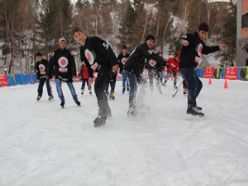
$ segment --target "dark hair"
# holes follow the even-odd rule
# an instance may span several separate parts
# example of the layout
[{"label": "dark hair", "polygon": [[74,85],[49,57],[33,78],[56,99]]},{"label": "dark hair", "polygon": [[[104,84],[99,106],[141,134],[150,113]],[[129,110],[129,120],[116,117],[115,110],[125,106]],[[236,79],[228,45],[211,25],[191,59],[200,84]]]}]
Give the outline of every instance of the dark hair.
[{"label": "dark hair", "polygon": [[73,33],[78,32],[83,32],[81,31],[83,30],[78,27],[74,27],[73,29]]},{"label": "dark hair", "polygon": [[205,22],[201,23],[198,27],[198,30],[201,31],[209,32],[207,31],[209,31],[209,27],[208,24],[207,24]]},{"label": "dark hair", "polygon": [[122,45],[122,49],[127,49],[127,47],[124,43],[124,45]]},{"label": "dark hair", "polygon": [[35,55],[35,56],[39,56],[42,57],[42,53],[41,52],[37,52]]},{"label": "dark hair", "polygon": [[148,36],[147,34],[145,41],[150,40],[151,40],[155,41],[155,37],[153,35],[149,34]]}]

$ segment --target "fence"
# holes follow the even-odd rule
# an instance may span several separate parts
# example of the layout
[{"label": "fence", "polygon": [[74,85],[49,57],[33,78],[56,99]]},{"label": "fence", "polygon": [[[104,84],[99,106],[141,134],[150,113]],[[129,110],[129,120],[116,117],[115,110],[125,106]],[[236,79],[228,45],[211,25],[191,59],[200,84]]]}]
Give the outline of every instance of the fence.
[{"label": "fence", "polygon": [[[228,67],[224,68],[218,67],[204,67],[206,68],[197,69],[196,72],[199,78],[211,78],[220,79],[243,80],[247,81],[248,79],[248,67]],[[38,81],[35,74],[14,74],[16,75],[12,76],[9,74],[0,74],[0,87],[9,86],[22,85],[33,84],[37,82],[39,82]],[[122,76],[118,76],[118,80],[120,80]]]}]

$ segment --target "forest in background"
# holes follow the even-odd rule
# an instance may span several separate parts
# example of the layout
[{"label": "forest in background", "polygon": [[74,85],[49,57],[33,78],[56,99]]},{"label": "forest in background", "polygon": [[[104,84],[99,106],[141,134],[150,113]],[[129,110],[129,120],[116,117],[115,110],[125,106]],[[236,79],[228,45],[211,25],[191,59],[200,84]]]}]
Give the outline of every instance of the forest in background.
[{"label": "forest in background", "polygon": [[156,38],[156,46],[162,55],[171,55],[180,49],[179,42],[181,35],[187,32],[194,32],[202,21],[208,23],[210,27],[207,44],[216,44],[220,41],[226,42],[229,46],[228,50],[218,55],[221,60],[221,65],[226,66],[231,65],[235,62],[236,44],[236,4],[231,0],[228,2],[219,2],[209,3],[208,0],[103,0],[79,0],[74,4],[69,0],[0,0],[0,70],[6,68],[9,73],[32,73],[34,64],[34,55],[37,51],[41,51],[48,59],[51,54],[58,46],[58,38],[65,37],[68,43],[67,48],[71,50],[78,64],[80,63],[79,56],[79,46],[73,39],[72,31],[75,26],[79,26],[90,36],[96,35],[101,37],[110,43],[117,55],[122,45],[126,44],[130,53],[136,45],[142,42],[147,34],[153,34]]}]

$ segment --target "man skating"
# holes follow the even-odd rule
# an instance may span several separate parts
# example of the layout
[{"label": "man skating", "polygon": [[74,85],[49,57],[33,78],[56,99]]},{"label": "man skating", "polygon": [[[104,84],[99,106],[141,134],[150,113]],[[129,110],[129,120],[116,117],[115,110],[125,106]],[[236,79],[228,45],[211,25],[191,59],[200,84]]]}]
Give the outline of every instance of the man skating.
[{"label": "man skating", "polygon": [[188,90],[187,95],[188,103],[188,107],[186,113],[189,114],[193,115],[204,116],[205,115],[201,112],[202,108],[197,105],[196,100],[196,99],[200,92],[202,88],[202,84],[201,80],[197,77],[195,70],[197,66],[201,61],[201,55],[203,54],[207,54],[215,52],[221,49],[221,50],[226,48],[226,45],[222,43],[218,46],[214,46],[210,47],[205,44],[206,39],[209,28],[207,24],[203,23],[199,25],[198,29],[195,33],[191,34],[185,34],[182,38],[181,43],[182,47],[180,55],[180,61],[179,65],[181,73],[183,77],[187,82],[187,86]]},{"label": "man skating", "polygon": [[66,49],[66,41],[64,38],[60,38],[59,41],[59,49],[55,50],[53,55],[50,59],[47,71],[48,75],[50,76],[54,75],[55,76],[55,80],[57,92],[59,97],[61,101],[60,105],[63,109],[64,108],[65,102],[65,100],[62,89],[62,82],[66,82],[68,86],[74,101],[80,107],[80,103],[77,96],[75,89],[73,85],[73,79],[76,75],[76,68],[74,58],[68,49]]},{"label": "man skating", "polygon": [[117,63],[117,59],[111,47],[103,40],[98,37],[89,37],[79,28],[74,28],[73,35],[74,33],[74,38],[77,42],[81,44],[80,51],[80,55],[81,61],[84,61],[87,66],[92,78],[93,71],[98,71],[97,77],[95,81],[94,88],[98,103],[99,110],[98,115],[95,119],[94,122],[95,127],[101,126],[106,123],[107,117],[111,116],[111,111],[109,106],[107,97],[105,93],[106,84],[108,84],[110,80],[111,73],[117,73],[119,68]]},{"label": "man skating", "polygon": [[[138,111],[142,106],[144,109],[143,100],[145,93],[145,89],[147,85],[147,82],[143,76],[143,73],[145,65],[148,59],[155,57],[154,59],[160,58],[160,56],[156,55],[154,57],[154,53],[152,51],[153,45],[154,47],[155,37],[152,35],[148,35],[145,40],[145,42],[136,47],[132,53],[130,55],[124,67],[127,73],[130,85],[129,102],[129,104],[128,115],[132,116],[136,116],[138,112]],[[138,85],[140,85],[140,89],[139,94],[137,98],[137,105],[136,102],[136,96],[138,88]]]}]

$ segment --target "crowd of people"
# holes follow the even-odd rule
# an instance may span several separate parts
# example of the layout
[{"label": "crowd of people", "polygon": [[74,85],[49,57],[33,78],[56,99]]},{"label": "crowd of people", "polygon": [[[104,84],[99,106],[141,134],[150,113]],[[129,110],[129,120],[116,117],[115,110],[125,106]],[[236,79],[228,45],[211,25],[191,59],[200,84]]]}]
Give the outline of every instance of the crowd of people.
[{"label": "crowd of people", "polygon": [[[195,116],[203,117],[202,107],[197,104],[196,100],[202,88],[201,80],[197,76],[195,70],[200,63],[202,54],[208,54],[228,47],[223,43],[213,47],[206,46],[206,39],[209,28],[206,23],[201,23],[195,33],[188,33],[182,36],[181,41],[181,50],[174,56],[165,59],[156,51],[155,44],[155,37],[150,34],[145,38],[144,42],[140,44],[129,54],[126,45],[122,46],[120,53],[117,58],[111,47],[107,42],[100,38],[95,36],[87,36],[83,30],[77,27],[73,31],[73,39],[80,44],[80,53],[81,67],[78,74],[76,68],[74,58],[70,52],[66,47],[66,42],[65,38],[60,38],[58,44],[58,49],[55,50],[52,56],[48,61],[43,58],[41,52],[36,53],[35,59],[36,61],[35,69],[39,82],[37,99],[38,101],[42,98],[44,84],[46,83],[47,91],[50,100],[54,99],[49,80],[54,77],[56,86],[57,93],[60,100],[60,105],[63,109],[65,105],[65,100],[62,89],[62,81],[67,84],[73,99],[77,106],[81,106],[73,84],[73,76],[82,79],[81,94],[85,94],[85,85],[87,84],[89,94],[92,94],[92,90],[94,74],[97,73],[94,83],[94,91],[97,99],[98,107],[98,115],[93,121],[95,128],[106,123],[107,118],[111,117],[111,109],[108,103],[108,99],[115,100],[115,93],[116,79],[119,72],[122,76],[122,94],[129,92],[129,106],[127,112],[128,116],[133,117],[139,115],[139,111],[144,107],[143,100],[148,83],[147,79],[144,75],[144,70],[147,69],[150,89],[153,90],[153,81],[155,81],[158,91],[162,94],[162,86],[165,86],[169,78],[173,76],[174,82],[174,88],[178,90],[177,81],[179,72],[183,78],[183,86],[184,94],[187,94],[188,105],[186,113]],[[163,75],[166,68],[166,76]]]}]

